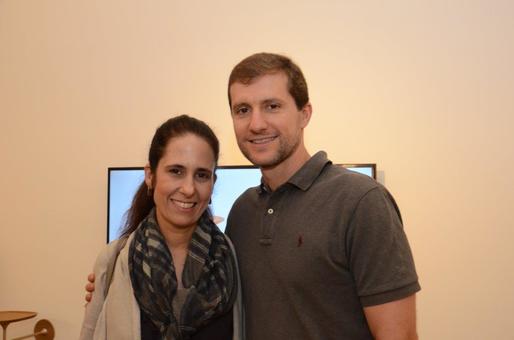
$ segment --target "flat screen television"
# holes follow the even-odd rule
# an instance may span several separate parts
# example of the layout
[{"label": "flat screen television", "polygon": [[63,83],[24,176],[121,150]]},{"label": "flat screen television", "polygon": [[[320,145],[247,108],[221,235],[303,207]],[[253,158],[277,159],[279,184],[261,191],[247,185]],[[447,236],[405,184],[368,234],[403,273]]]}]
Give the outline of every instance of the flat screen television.
[{"label": "flat screen television", "polygon": [[[143,167],[110,167],[108,170],[108,179],[107,242],[110,242],[118,238],[121,227],[124,225],[126,213],[129,208],[133,197],[137,189],[144,179],[144,172]],[[254,166],[219,166],[216,172],[217,178],[212,197],[211,210],[220,229],[224,232],[226,225],[226,219],[232,205],[239,195],[243,193],[247,188],[259,185],[261,178],[260,170]],[[338,164],[350,170],[364,174],[376,179],[376,164],[372,163],[366,164]]]}]

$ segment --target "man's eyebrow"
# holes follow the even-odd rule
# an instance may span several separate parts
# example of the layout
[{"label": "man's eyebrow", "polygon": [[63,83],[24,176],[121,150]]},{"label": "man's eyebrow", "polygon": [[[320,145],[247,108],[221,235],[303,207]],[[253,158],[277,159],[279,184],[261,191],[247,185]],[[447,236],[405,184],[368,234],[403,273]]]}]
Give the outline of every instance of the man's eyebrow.
[{"label": "man's eyebrow", "polygon": [[233,110],[239,108],[243,106],[248,106],[250,105],[245,102],[241,102],[239,103],[234,103],[232,106],[232,108]]},{"label": "man's eyebrow", "polygon": [[278,98],[266,98],[268,99],[264,99],[262,102],[262,103],[267,104],[271,102],[281,102],[283,101]]}]

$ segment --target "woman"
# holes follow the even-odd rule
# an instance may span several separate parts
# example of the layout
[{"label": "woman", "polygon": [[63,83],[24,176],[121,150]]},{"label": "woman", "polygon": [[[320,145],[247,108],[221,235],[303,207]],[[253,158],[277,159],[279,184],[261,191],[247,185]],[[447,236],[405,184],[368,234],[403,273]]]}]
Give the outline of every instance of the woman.
[{"label": "woman", "polygon": [[148,163],[145,167],[145,179],[136,193],[127,217],[127,223],[119,240],[112,242],[99,255],[95,265],[96,284],[92,300],[87,306],[80,339],[195,339],[240,339],[240,298],[236,260],[230,242],[214,224],[208,207],[215,179],[215,171],[219,154],[219,143],[213,131],[203,122],[184,115],[168,120],[157,129],[151,144]]}]

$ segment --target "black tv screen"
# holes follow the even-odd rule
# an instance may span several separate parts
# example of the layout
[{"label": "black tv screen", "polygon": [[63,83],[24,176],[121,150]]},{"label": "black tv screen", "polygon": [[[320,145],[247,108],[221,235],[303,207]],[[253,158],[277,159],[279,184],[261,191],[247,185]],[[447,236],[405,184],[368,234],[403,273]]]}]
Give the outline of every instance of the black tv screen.
[{"label": "black tv screen", "polygon": [[[130,206],[133,197],[137,189],[144,179],[144,171],[143,167],[112,167],[108,169],[108,203],[107,242],[110,242],[118,238],[121,227],[124,225],[126,213]],[[226,219],[232,205],[239,195],[243,193],[247,188],[260,185],[261,175],[259,168],[254,166],[219,166],[216,172],[217,178],[213,191],[212,200],[210,207],[215,218],[215,221],[221,230],[225,231]],[[367,164],[339,164],[342,166],[351,170],[376,178],[376,164],[371,163]]]}]

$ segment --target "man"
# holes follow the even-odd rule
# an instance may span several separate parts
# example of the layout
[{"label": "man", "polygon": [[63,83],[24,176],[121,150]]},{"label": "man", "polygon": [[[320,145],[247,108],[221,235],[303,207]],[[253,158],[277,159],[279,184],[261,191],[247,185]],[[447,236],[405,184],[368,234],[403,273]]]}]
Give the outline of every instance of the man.
[{"label": "man", "polygon": [[383,186],[366,176],[354,173],[332,164],[322,151],[311,157],[304,144],[303,133],[309,122],[312,112],[306,82],[300,68],[288,58],[277,54],[259,53],[245,59],[235,66],[229,78],[228,94],[234,129],[239,148],[249,161],[262,169],[262,186],[248,189],[235,203],[228,218],[226,231],[234,243],[239,259],[245,308],[245,323],[247,340],[328,340],[332,339],[363,340],[367,339],[390,340],[416,340],[415,293],[420,289],[410,249],[403,228],[399,211],[392,197]]},{"label": "man", "polygon": [[303,133],[311,118],[312,110],[304,77],[300,69],[289,59],[281,55],[261,53],[248,57],[235,66],[229,78],[228,93],[235,134],[242,153],[262,171],[262,183],[260,187],[248,189],[234,204],[227,222],[227,233],[233,241],[239,258],[246,315],[246,332],[248,340],[317,339],[417,339],[415,313],[415,293],[420,289],[410,249],[404,232],[398,207],[385,188],[371,179],[331,164],[323,151],[311,157],[304,144]]}]

